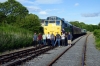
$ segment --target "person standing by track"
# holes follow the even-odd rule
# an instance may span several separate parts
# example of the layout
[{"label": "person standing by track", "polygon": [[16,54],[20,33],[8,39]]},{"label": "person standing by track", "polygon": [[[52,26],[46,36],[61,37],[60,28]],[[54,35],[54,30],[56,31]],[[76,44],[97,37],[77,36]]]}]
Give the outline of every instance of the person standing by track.
[{"label": "person standing by track", "polygon": [[62,33],[65,33],[64,27],[62,30]]},{"label": "person standing by track", "polygon": [[63,33],[62,32],[61,37],[62,46],[65,46],[65,34]]},{"label": "person standing by track", "polygon": [[67,39],[68,37],[68,45],[71,46],[72,36],[72,35],[69,31],[68,35]]},{"label": "person standing by track", "polygon": [[51,43],[53,47],[54,45],[55,37],[53,33],[51,35]]},{"label": "person standing by track", "polygon": [[59,35],[57,31],[56,38],[55,44],[54,47],[58,41],[58,45],[60,48],[60,38],[61,40],[60,33]]},{"label": "person standing by track", "polygon": [[38,37],[36,33],[34,33],[33,38],[33,44],[36,48],[37,46]]},{"label": "person standing by track", "polygon": [[50,47],[51,42],[51,40],[50,42],[51,36],[49,32],[48,31],[47,38],[47,43]]},{"label": "person standing by track", "polygon": [[66,31],[65,36],[65,46],[69,45],[68,44],[68,38],[67,40],[68,33]]},{"label": "person standing by track", "polygon": [[42,36],[43,40],[43,44],[46,45],[46,35],[44,33]]},{"label": "person standing by track", "polygon": [[38,36],[38,42],[40,46],[42,43],[42,36],[40,32]]}]

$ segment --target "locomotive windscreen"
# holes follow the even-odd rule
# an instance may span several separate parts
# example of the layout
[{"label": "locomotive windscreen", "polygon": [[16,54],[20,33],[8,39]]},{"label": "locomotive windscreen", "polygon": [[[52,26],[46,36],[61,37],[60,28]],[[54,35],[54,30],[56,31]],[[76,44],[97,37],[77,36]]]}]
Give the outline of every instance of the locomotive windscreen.
[{"label": "locomotive windscreen", "polygon": [[55,21],[49,21],[49,23],[55,23]]},{"label": "locomotive windscreen", "polygon": [[56,21],[56,25],[60,25],[60,21]]},{"label": "locomotive windscreen", "polygon": [[48,26],[48,21],[45,21],[45,26]]}]

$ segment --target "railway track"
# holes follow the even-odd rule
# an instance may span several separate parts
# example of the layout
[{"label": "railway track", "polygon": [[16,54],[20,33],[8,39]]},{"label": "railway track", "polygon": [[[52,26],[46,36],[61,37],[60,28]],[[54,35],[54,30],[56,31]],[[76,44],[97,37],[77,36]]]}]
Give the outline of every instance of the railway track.
[{"label": "railway track", "polygon": [[42,54],[47,51],[54,48],[55,47],[47,46],[37,46],[39,47],[27,49],[15,52],[3,55],[0,56],[0,66],[14,66],[19,65],[24,62],[30,60],[35,57],[41,54]]},{"label": "railway track", "polygon": [[[47,66],[54,66],[52,65],[58,61],[56,60],[60,60],[59,59],[63,54],[64,56],[65,51],[66,52],[74,46],[82,37],[75,42],[68,48],[58,56],[50,62]],[[81,57],[82,60],[80,64],[82,65],[80,66],[85,66],[86,53],[86,47],[87,39],[89,35],[87,35],[85,42],[83,47],[82,58]]]},{"label": "railway track", "polygon": [[[0,56],[0,66],[16,66],[16,65],[21,65],[23,63],[29,60],[31,60],[32,58],[34,58],[39,55],[44,53],[44,52],[47,52],[48,50],[55,48],[55,47],[50,47],[50,46],[38,46],[37,48],[30,48],[30,49],[22,50],[22,51],[17,51],[17,52],[9,53],[9,54],[2,55]],[[63,53],[58,56],[52,62],[48,64],[48,66],[52,66],[64,53],[67,52],[69,49],[75,45],[75,43],[77,43],[82,37],[78,40],[72,44],[72,46],[68,47]],[[85,52],[82,53],[83,55],[82,55],[82,61],[81,64],[83,64],[82,66],[84,66],[85,65],[85,62],[84,62],[85,61]],[[83,48],[83,50],[87,50]],[[86,40],[85,42],[87,42]],[[86,46],[85,44],[84,46]],[[87,39],[86,39],[87,40]],[[86,43],[85,43],[86,44]]]},{"label": "railway track", "polygon": [[89,35],[90,34],[88,34],[85,41],[83,48],[82,59],[81,66],[86,66],[85,59],[86,61],[86,51],[87,43],[87,39]]}]

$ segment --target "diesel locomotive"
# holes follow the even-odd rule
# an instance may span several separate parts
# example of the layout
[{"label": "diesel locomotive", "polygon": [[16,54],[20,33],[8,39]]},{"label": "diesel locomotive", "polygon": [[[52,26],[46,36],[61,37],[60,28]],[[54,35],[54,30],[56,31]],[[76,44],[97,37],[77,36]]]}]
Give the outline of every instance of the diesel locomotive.
[{"label": "diesel locomotive", "polygon": [[71,33],[73,37],[75,37],[84,33],[85,34],[86,33],[86,29],[82,29],[71,24],[67,21],[64,20],[64,18],[62,18],[55,16],[49,16],[51,17],[47,17],[44,21],[44,27],[43,25],[44,30],[44,33],[47,34],[48,34],[49,31],[50,35],[52,32],[55,36],[57,33],[58,32],[61,36],[62,28],[63,30],[64,28],[65,32],[70,32]]}]

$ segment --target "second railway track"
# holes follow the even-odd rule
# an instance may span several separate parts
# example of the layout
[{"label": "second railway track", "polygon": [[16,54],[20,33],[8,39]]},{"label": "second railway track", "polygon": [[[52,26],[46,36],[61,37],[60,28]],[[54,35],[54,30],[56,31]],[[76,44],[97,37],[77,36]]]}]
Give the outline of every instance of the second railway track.
[{"label": "second railway track", "polygon": [[33,58],[49,50],[54,48],[55,47],[47,46],[37,46],[39,47],[27,49],[20,51],[15,52],[3,55],[0,56],[0,66],[14,66],[19,65],[24,62]]},{"label": "second railway track", "polygon": [[[39,55],[45,53],[43,52],[47,52],[49,50],[54,48],[55,47],[45,46],[40,46],[42,47],[33,48],[21,51],[13,53],[6,55],[4,55],[0,56],[0,62],[2,65],[0,66],[14,66],[19,65],[27,61],[32,59],[33,58],[34,58]],[[59,55],[51,62],[47,65],[45,66],[52,66],[56,61],[57,63],[57,59],[58,61],[60,57],[67,51],[72,47],[76,44],[74,43],[76,43],[83,37],[80,38],[71,45],[73,46],[69,46],[64,52],[63,50],[63,53]],[[81,62],[81,64],[84,64],[84,62]],[[84,56],[85,56],[85,55],[84,54]],[[83,56],[82,55],[82,57],[83,57]]]},{"label": "second railway track", "polygon": [[[59,57],[63,57],[61,56],[65,54],[64,53],[68,51],[69,49],[75,45],[75,43],[77,43],[82,37],[75,42],[74,43],[73,45],[68,48],[58,56],[46,66],[58,66],[59,65],[60,66],[58,63],[58,65],[52,65],[58,62],[57,61],[61,58]],[[83,46],[82,56],[81,57],[82,59],[80,64],[78,65],[84,66],[85,65],[85,61],[86,49],[86,45],[87,39],[89,35],[87,35],[86,39]],[[67,65],[63,65],[66,66],[67,66]],[[73,59],[74,59],[74,58],[73,57]],[[68,66],[69,66],[70,65],[68,65]]]}]

